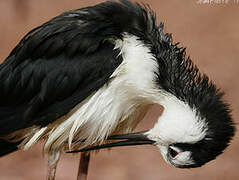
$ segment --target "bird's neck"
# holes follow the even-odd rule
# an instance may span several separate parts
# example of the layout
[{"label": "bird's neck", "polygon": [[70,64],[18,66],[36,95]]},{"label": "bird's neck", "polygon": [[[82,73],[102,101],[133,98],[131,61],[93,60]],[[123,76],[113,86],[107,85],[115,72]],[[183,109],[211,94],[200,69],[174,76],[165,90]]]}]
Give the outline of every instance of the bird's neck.
[{"label": "bird's neck", "polygon": [[196,110],[192,108],[186,103],[180,100],[173,96],[166,95],[161,99],[160,103],[164,108],[162,115],[159,117],[157,122],[150,132],[152,138],[160,139],[165,142],[171,143],[176,142],[196,142],[204,138],[206,134],[206,125],[204,119],[202,119],[197,115]]}]

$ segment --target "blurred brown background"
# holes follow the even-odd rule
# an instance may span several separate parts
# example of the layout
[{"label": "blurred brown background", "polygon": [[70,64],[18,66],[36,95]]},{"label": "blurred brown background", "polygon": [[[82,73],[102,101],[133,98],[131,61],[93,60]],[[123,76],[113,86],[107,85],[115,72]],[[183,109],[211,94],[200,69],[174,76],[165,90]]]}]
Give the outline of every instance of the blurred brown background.
[{"label": "blurred brown background", "polygon": [[[176,0],[140,0],[150,5],[157,13],[158,20],[164,22],[166,27],[164,31],[172,33],[175,42],[182,42],[182,45],[187,47],[187,53],[199,67],[201,71],[207,73],[212,80],[221,88],[226,92],[225,100],[230,103],[233,110],[233,117],[236,123],[238,123],[239,111],[239,97],[238,99],[239,86],[239,5],[230,0],[228,4],[198,4],[196,0],[186,0],[182,1]],[[171,167],[164,162],[159,152],[155,147],[141,146],[142,147],[116,148],[109,152],[103,151],[96,155],[92,156],[89,172],[89,180],[129,180],[133,179],[142,180],[216,180],[234,180],[239,179],[239,157],[237,152],[239,152],[239,139],[238,132],[230,147],[220,156],[217,159],[200,168],[184,170]],[[0,0],[0,62],[2,62],[19,41],[28,31],[55,16],[67,10],[80,8],[89,5],[93,5],[103,1],[95,0]],[[46,178],[47,157],[42,157],[41,147],[41,143],[26,152],[20,151],[0,159],[0,180],[40,180]],[[79,157],[79,155],[63,155],[57,170],[57,180],[76,179]],[[152,127],[157,117],[157,108],[154,108],[148,113],[146,118],[140,125],[138,129],[144,129]]]}]

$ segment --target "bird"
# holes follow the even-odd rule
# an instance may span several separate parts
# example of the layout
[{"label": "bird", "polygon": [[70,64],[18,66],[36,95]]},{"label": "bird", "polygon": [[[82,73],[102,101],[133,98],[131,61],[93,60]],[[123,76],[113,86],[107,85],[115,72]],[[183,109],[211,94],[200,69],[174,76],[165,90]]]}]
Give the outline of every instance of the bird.
[{"label": "bird", "polygon": [[[148,144],[157,147],[166,162],[171,165],[178,168],[190,168],[199,167],[212,160],[222,153],[230,143],[235,133],[235,125],[232,120],[230,106],[223,99],[224,94],[209,78],[206,74],[202,74],[192,60],[186,54],[186,49],[173,41],[171,34],[164,32],[164,23],[157,23],[156,13],[147,5],[133,2],[127,0],[106,1],[96,5],[65,12],[30,31],[24,37],[0,66],[0,156],[4,156],[20,149],[27,150],[39,141],[44,141],[43,152],[48,154],[49,172],[48,179],[54,179],[56,167],[62,152],[67,151],[71,153],[92,151],[119,146],[142,145]],[[134,132],[135,127],[143,118],[150,107],[155,104],[163,106],[163,111],[152,128],[141,132]]]}]

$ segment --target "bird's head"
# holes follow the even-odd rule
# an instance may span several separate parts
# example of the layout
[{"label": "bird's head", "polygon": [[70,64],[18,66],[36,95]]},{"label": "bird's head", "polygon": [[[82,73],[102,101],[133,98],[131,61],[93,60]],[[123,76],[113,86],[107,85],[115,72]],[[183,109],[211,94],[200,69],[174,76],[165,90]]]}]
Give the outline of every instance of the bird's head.
[{"label": "bird's head", "polygon": [[152,140],[156,146],[160,149],[162,155],[166,162],[178,168],[188,168],[199,167],[214,159],[225,150],[229,143],[235,132],[235,127],[231,117],[229,105],[223,101],[223,92],[215,86],[213,82],[209,80],[208,76],[200,73],[196,65],[194,65],[190,58],[186,57],[185,48],[178,48],[177,44],[173,44],[171,36],[163,32],[163,28],[162,24],[159,28],[157,45],[153,45],[152,51],[157,61],[159,70],[156,73],[155,81],[161,94],[163,94],[158,101],[164,107],[164,111],[153,128],[146,133],[148,139]]},{"label": "bird's head", "polygon": [[[186,57],[184,48],[179,48],[177,43],[173,43],[171,35],[163,32],[163,24],[157,25],[155,14],[147,7],[132,3],[125,0],[121,0],[120,3],[113,2],[102,4],[94,10],[102,11],[101,16],[109,21],[111,26],[110,33],[114,35],[117,40],[117,34],[121,34],[118,39],[123,40],[125,34],[131,35],[137,38],[139,47],[141,42],[145,48],[146,46],[152,58],[156,63],[157,68],[153,68],[154,72],[153,82],[155,89],[154,93],[155,98],[153,103],[162,105],[164,109],[162,114],[158,119],[153,128],[147,131],[137,133],[109,136],[108,140],[116,140],[117,142],[84,148],[73,152],[79,152],[119,146],[150,144],[157,146],[166,162],[176,167],[185,168],[199,167],[211,160],[215,159],[218,155],[222,153],[229,143],[234,134],[235,128],[231,118],[229,107],[222,99],[223,94],[209,79],[206,75],[199,73],[198,69],[193,63],[190,58]],[[141,57],[149,57],[143,55]]]},{"label": "bird's head", "polygon": [[145,133],[147,138],[154,142],[153,144],[157,146],[166,162],[178,168],[190,168],[199,167],[216,158],[228,145],[234,133],[234,127],[226,104],[224,104],[220,99],[222,94],[216,94],[207,100],[206,97],[201,101],[205,101],[205,105],[201,102],[199,107],[195,106],[191,107],[186,103],[174,97],[166,98],[162,104],[164,107],[164,111],[153,128]]}]

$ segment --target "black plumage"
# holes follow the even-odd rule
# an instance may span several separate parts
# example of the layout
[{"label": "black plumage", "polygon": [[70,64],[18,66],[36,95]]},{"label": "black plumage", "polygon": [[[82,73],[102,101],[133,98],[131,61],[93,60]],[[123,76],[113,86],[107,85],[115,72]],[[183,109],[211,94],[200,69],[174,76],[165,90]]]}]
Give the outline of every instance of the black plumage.
[{"label": "black plumage", "polygon": [[[0,135],[5,135],[17,130],[25,128],[34,125],[39,125],[44,126],[62,116],[100,87],[107,81],[116,68],[122,61],[118,50],[113,50],[114,46],[110,40],[104,40],[112,34],[101,35],[88,35],[89,29],[92,29],[90,21],[88,19],[88,25],[77,25],[77,19],[65,18],[69,14],[64,14],[58,17],[28,33],[0,67],[0,77],[1,81],[0,98]],[[100,28],[95,27],[94,30],[100,33]]]}]

